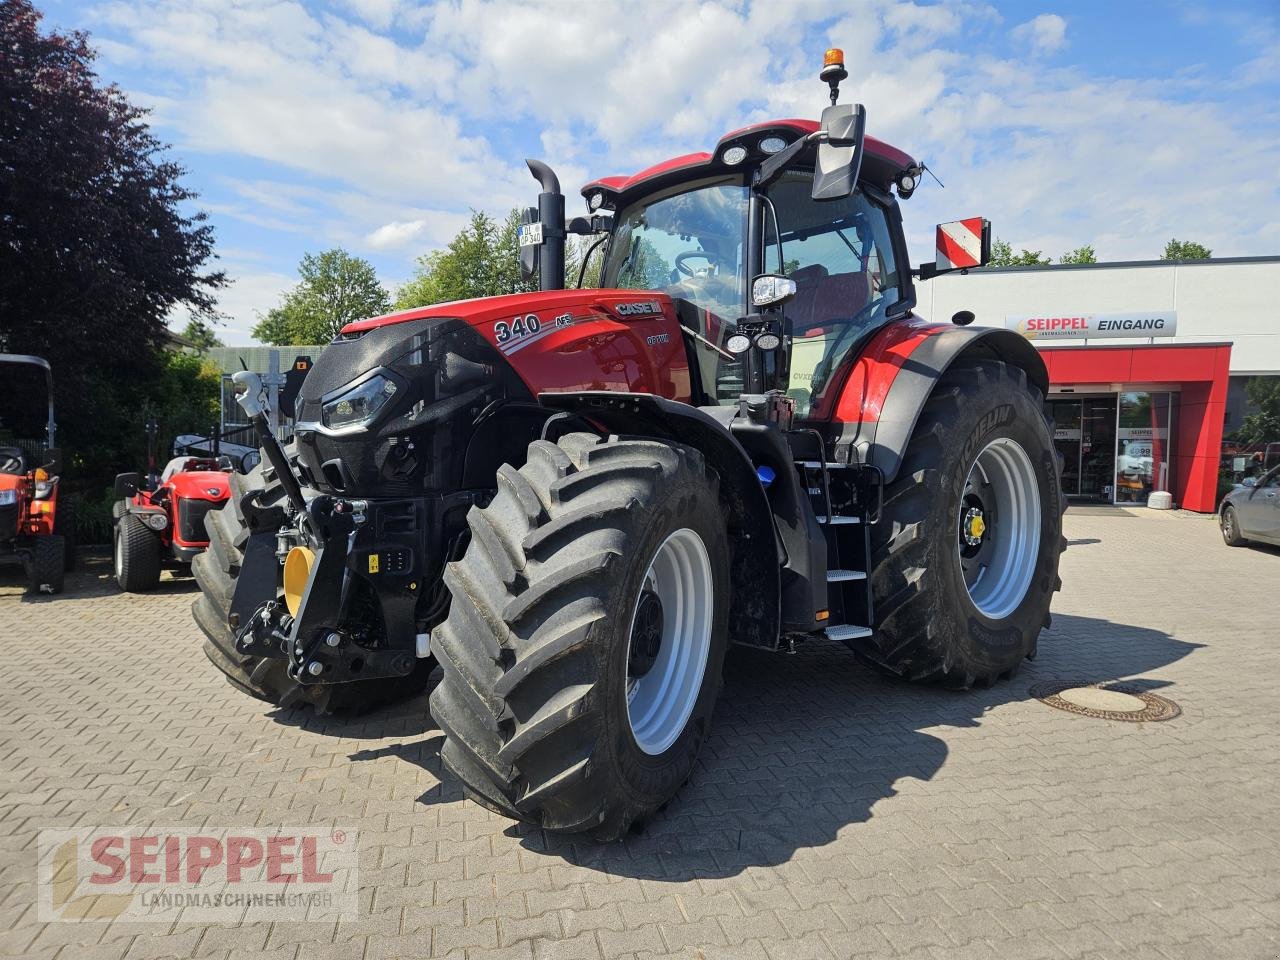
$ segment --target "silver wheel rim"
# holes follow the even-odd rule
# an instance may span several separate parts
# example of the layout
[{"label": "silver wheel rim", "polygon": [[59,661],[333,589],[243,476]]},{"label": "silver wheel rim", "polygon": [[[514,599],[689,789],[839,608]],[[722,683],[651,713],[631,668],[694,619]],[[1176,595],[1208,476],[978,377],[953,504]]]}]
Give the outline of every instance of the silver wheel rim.
[{"label": "silver wheel rim", "polygon": [[114,564],[115,574],[117,578],[122,576],[123,569],[121,533],[118,525],[114,537]]},{"label": "silver wheel rim", "polygon": [[1223,516],[1222,528],[1227,539],[1233,538],[1234,533],[1234,527],[1232,510],[1228,507]]},{"label": "silver wheel rim", "polygon": [[1041,507],[1037,478],[1030,458],[1020,445],[1008,437],[992,441],[977,456],[966,479],[959,512],[958,550],[965,586],[975,607],[989,619],[1002,619],[1016,610],[1028,591],[1037,563],[1040,539]]},{"label": "silver wheel rim", "polygon": [[[685,728],[698,699],[710,649],[713,612],[713,580],[709,555],[700,535],[687,527],[673,532],[658,549],[645,574],[641,594],[635,602],[628,638],[626,690],[628,717],[632,734],[641,751],[652,756],[662,754],[677,740]],[[640,676],[633,676],[633,643],[637,638],[637,614],[648,591],[660,602],[661,642],[653,662]]]}]

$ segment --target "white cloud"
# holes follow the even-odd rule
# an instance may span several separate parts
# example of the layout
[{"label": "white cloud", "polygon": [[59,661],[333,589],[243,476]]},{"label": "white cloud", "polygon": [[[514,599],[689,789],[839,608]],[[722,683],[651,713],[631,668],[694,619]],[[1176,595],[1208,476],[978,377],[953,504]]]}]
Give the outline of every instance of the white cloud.
[{"label": "white cloud", "polygon": [[1058,14],[1041,14],[1030,20],[1015,27],[1011,32],[1011,36],[1016,42],[1029,46],[1034,53],[1054,53],[1066,44],[1066,20]]},{"label": "white cloud", "polygon": [[[919,258],[930,255],[933,222],[983,212],[1006,240],[1053,254],[1090,242],[1104,259],[1155,255],[1169,236],[1188,233],[1221,254],[1273,252],[1280,199],[1268,173],[1280,165],[1276,110],[1256,89],[1274,81],[1275,35],[1254,40],[1251,59],[1177,76],[1126,81],[1079,65],[1049,69],[1040,55],[1066,49],[1067,21],[1048,12],[1011,29],[1016,51],[1003,59],[989,52],[1005,44],[998,12],[979,1],[936,4],[870,0],[844,16],[819,3],[709,2],[700,4],[568,3],[465,0],[422,7],[391,0],[350,0],[318,14],[287,0],[140,0],[106,7],[104,57],[155,76],[131,96],[154,107],[156,120],[191,167],[232,159],[251,173],[221,181],[221,196],[205,198],[223,217],[308,236],[309,248],[340,243],[355,252],[397,258],[388,270],[408,274],[413,256],[447,241],[473,207],[497,214],[532,201],[535,189],[521,160],[539,151],[557,170],[567,194],[594,176],[632,172],[667,156],[708,149],[729,129],[772,116],[815,116],[827,100],[816,75],[824,45],[842,46],[850,73],[843,98],[867,104],[870,133],[928,161],[948,186],[944,192],[929,181],[906,206],[905,217]],[[229,312],[269,308],[280,294],[279,276],[244,257],[228,269],[242,280],[223,302]]]}]

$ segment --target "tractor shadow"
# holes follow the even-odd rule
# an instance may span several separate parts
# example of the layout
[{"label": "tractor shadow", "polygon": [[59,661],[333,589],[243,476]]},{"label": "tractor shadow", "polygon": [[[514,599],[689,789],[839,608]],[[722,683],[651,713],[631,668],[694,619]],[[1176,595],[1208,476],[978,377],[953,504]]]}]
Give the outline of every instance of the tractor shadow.
[{"label": "tractor shadow", "polygon": [[[528,850],[612,875],[670,881],[734,876],[753,866],[772,866],[789,861],[798,849],[821,847],[874,816],[877,805],[892,801],[903,778],[930,781],[946,763],[950,749],[934,728],[980,727],[988,712],[1031,700],[1030,688],[1039,681],[1066,680],[1093,683],[1149,674],[1183,658],[1199,647],[1155,630],[1097,619],[1057,615],[1052,629],[1041,634],[1039,656],[1010,681],[960,694],[883,678],[838,644],[818,640],[794,656],[731,648],[713,728],[689,784],[638,833],[619,843],[598,844],[516,823],[504,831]],[[424,739],[356,753],[353,761],[393,755],[431,771],[442,782],[417,799],[424,804],[450,803],[464,797],[459,783],[440,765],[439,750],[444,738],[436,732]],[[425,699],[417,698],[385,717],[389,724],[402,729],[410,712],[430,722]],[[1166,680],[1150,677],[1132,683],[1152,691],[1169,685]],[[364,733],[376,736],[377,718],[367,718]],[[991,736],[1011,737],[1007,723]],[[1063,714],[1064,722],[1083,722]]]}]

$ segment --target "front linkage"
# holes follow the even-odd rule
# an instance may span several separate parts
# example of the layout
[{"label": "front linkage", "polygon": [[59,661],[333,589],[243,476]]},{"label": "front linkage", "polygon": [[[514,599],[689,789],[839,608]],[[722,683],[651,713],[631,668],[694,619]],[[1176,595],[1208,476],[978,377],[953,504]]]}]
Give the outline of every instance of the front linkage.
[{"label": "front linkage", "polygon": [[292,522],[277,533],[277,558],[284,562],[284,598],[264,601],[236,634],[236,650],[243,655],[288,661],[287,675],[301,685],[339,683],[410,675],[423,651],[389,646],[391,638],[416,638],[415,609],[422,573],[419,552],[425,526],[423,503],[413,499],[381,500],[349,499],[320,495],[306,501],[284,453],[266,421],[257,375],[242,371],[234,377],[243,390],[239,400],[254,425],[260,444],[286,490]]}]

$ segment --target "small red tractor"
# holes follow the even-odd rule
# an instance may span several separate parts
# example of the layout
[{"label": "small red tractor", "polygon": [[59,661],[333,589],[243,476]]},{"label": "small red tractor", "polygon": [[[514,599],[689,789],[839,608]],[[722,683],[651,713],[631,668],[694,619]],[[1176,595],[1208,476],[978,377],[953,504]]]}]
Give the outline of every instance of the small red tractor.
[{"label": "small red tractor", "polygon": [[[831,50],[822,73],[832,96],[820,119],[762,122],[724,135],[713,149],[584,186],[587,215],[567,221],[557,176],[544,163],[528,161],[543,190],[520,229],[521,264],[541,291],[441,304],[350,323],[322,353],[302,384],[292,445],[271,436],[256,375],[235,374],[264,451],[260,469],[233,480],[230,504],[207,519],[212,548],[192,565],[203,592],[193,607],[211,660],[244,690],[277,703],[357,710],[423,690],[435,662],[443,669],[429,706],[445,737],[441,757],[476,802],[548,829],[616,839],[670,800],[689,775],[710,729],[728,644],[783,651],[826,638],[892,675],[963,689],[1008,677],[1035,652],[1058,582],[1064,502],[1044,401],[1049,379],[1038,352],[1014,331],[976,327],[967,311],[942,324],[917,317],[917,281],[986,262],[990,225],[978,218],[940,226],[938,259],[911,270],[898,205],[916,191],[925,168],[905,152],[864,135],[865,109],[836,103],[843,56]],[[603,288],[565,289],[564,246],[566,234],[601,235]]]},{"label": "small red tractor", "polygon": [[[114,491],[119,499],[114,506],[113,569],[119,588],[127,592],[143,592],[156,587],[163,565],[183,569],[210,545],[204,528],[206,515],[225,504],[229,496],[229,475],[233,469],[228,458],[219,456],[216,430],[212,440],[213,456],[191,456],[180,446],[161,472],[157,472],[154,449],[158,426],[154,419],[148,422],[148,476],[144,479],[137,472],[117,474]],[[199,437],[183,437],[191,446],[211,442]]]},{"label": "small red tractor", "polygon": [[46,360],[34,356],[0,353],[0,366],[33,366],[43,371],[47,404],[44,440],[22,444],[0,443],[0,559],[14,558],[23,564],[30,592],[61,593],[66,573],[74,561],[74,519],[69,506],[59,510],[59,486],[60,454],[55,444],[56,434],[51,367]]}]

